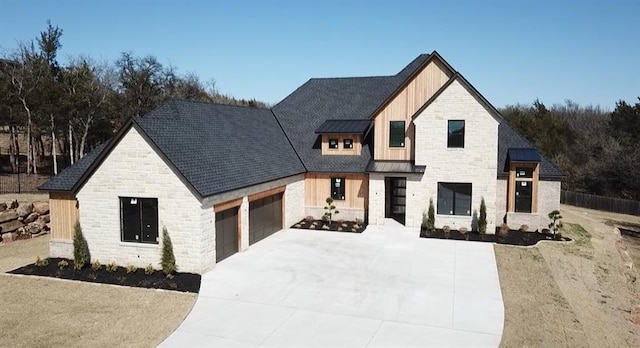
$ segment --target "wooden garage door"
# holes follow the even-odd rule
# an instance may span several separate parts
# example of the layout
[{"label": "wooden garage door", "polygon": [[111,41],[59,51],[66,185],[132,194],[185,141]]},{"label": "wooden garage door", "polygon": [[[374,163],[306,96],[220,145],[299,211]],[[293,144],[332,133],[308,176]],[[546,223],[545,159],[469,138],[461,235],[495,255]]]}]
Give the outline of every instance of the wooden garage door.
[{"label": "wooden garage door", "polygon": [[238,207],[233,208],[222,211],[215,214],[216,224],[216,263],[238,252]]},{"label": "wooden garage door", "polygon": [[282,212],[282,193],[278,193],[249,203],[249,243],[250,245],[263,239],[281,229],[283,225]]}]

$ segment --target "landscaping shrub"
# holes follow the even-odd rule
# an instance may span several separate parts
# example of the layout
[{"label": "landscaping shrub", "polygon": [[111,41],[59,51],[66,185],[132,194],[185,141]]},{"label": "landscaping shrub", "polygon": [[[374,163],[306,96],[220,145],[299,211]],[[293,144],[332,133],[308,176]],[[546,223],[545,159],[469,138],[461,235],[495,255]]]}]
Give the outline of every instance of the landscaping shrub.
[{"label": "landscaping shrub", "polygon": [[152,265],[150,264],[148,264],[145,269],[145,274],[148,275],[152,275],[154,273],[154,269]]},{"label": "landscaping shrub", "polygon": [[510,230],[509,226],[505,223],[502,223],[500,227],[498,233],[499,236],[504,238],[508,236]]},{"label": "landscaping shrub", "polygon": [[[328,211],[324,213],[323,218],[325,215],[328,219],[329,223],[332,223],[332,217],[340,213],[338,212],[340,211],[336,210],[336,205],[333,205],[334,200],[330,197],[327,197],[326,200],[327,205],[323,208]],[[327,221],[324,218],[323,221]]]},{"label": "landscaping shrub", "polygon": [[109,272],[116,272],[118,268],[117,264],[115,262],[111,262],[105,266],[105,269]]},{"label": "landscaping shrub", "polygon": [[554,239],[555,239],[559,229],[562,227],[562,220],[561,222],[562,217],[557,209],[548,214],[548,217],[552,220],[550,224],[549,223],[549,228],[553,231],[553,235]]},{"label": "landscaping shrub", "polygon": [[92,270],[97,272],[98,271],[100,270],[102,266],[98,260],[97,260],[95,261],[91,264],[91,266]]},{"label": "landscaping shrub", "polygon": [[137,269],[137,267],[133,265],[130,264],[126,266],[126,273],[134,273]]},{"label": "landscaping shrub", "polygon": [[433,200],[434,199],[430,198],[428,210],[426,218],[426,220],[424,220],[424,215],[423,218],[424,228],[429,232],[434,232],[435,230],[435,211],[434,207]]},{"label": "landscaping shrub", "polygon": [[480,209],[480,213],[478,221],[478,231],[481,235],[482,234],[486,233],[487,225],[487,219],[486,206],[484,198],[481,199]]},{"label": "landscaping shrub", "polygon": [[167,228],[163,226],[162,248],[162,252],[160,265],[162,270],[168,278],[171,278],[173,273],[177,271],[177,267],[176,263],[172,244]]},{"label": "landscaping shrub", "polygon": [[73,244],[74,252],[74,269],[79,270],[88,262],[90,261],[90,256],[87,242],[83,235],[81,226],[79,221],[76,221],[74,228]]},{"label": "landscaping shrub", "polygon": [[450,226],[446,225],[442,227],[443,232],[447,238],[448,238],[451,228],[450,230]]},{"label": "landscaping shrub", "polygon": [[[59,264],[57,264],[60,270],[65,269],[67,266],[68,268],[69,263],[65,260],[62,260],[57,263]],[[75,265],[74,266],[75,268]]]},{"label": "landscaping shrub", "polygon": [[35,262],[35,265],[39,267],[44,267],[48,265],[48,259],[42,259],[38,256]]}]

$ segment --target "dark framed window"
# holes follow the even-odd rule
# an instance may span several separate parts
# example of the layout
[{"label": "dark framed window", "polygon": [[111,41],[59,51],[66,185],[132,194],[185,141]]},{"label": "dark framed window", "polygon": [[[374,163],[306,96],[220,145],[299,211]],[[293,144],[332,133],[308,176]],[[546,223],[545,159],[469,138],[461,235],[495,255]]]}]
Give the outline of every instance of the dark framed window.
[{"label": "dark framed window", "polygon": [[389,147],[405,147],[405,121],[390,121],[389,140]]},{"label": "dark framed window", "polygon": [[471,216],[472,187],[472,184],[468,183],[442,183],[438,182],[438,189],[437,214],[442,215],[454,215]]},{"label": "dark framed window", "polygon": [[515,181],[515,212],[524,213],[532,213],[532,196],[533,181]]},{"label": "dark framed window", "polygon": [[338,139],[329,139],[329,148],[332,149],[338,149]]},{"label": "dark framed window", "polygon": [[353,139],[344,139],[343,141],[343,145],[344,149],[352,149],[353,147]]},{"label": "dark framed window", "polygon": [[345,200],[345,184],[346,186],[345,178],[331,178],[331,197],[335,200]]},{"label": "dark framed window", "polygon": [[158,244],[158,203],[156,198],[120,197],[121,223],[121,241],[126,242],[153,243]]},{"label": "dark framed window", "polygon": [[465,120],[448,120],[448,133],[447,148],[464,148],[465,128]]}]

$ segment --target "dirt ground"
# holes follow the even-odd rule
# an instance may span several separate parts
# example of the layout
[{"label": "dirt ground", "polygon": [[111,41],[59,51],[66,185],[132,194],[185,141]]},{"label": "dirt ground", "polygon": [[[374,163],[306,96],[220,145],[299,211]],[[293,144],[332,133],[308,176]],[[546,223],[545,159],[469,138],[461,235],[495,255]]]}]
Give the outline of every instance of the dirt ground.
[{"label": "dirt ground", "polygon": [[[188,314],[195,303],[196,295],[183,293],[102,285],[35,277],[17,276],[0,273],[0,347],[113,347],[117,346],[138,347],[154,347],[172,333]],[[48,235],[29,240],[19,241],[4,245],[0,243],[0,272],[4,272],[35,261],[37,256],[43,258],[48,256]]]},{"label": "dirt ground", "polygon": [[505,324],[501,347],[640,347],[640,287],[636,279],[638,272],[631,264],[627,253],[637,250],[626,245],[609,220],[640,223],[640,217],[602,212],[562,205],[561,212],[565,223],[563,235],[573,238],[575,242],[563,244],[550,242],[539,243],[536,247],[525,248],[496,245],[495,249],[505,308]]},{"label": "dirt ground", "polygon": [[19,194],[17,193],[13,194],[10,193],[6,194],[0,194],[0,202],[9,202],[17,199],[19,203],[26,202],[32,202],[41,201],[48,202],[49,198],[47,193],[39,193],[27,194],[23,193]]}]

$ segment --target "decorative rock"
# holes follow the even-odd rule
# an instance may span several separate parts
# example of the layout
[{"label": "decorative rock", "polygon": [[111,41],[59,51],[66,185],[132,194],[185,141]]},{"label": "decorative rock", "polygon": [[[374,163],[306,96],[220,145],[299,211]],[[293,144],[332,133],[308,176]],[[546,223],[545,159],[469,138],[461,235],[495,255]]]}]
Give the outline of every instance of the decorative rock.
[{"label": "decorative rock", "polygon": [[50,224],[48,223],[47,222],[43,228],[43,230],[50,231]]},{"label": "decorative rock", "polygon": [[27,225],[25,229],[27,233],[32,235],[35,234],[39,233],[42,229],[43,225],[36,221],[37,222],[33,222]]},{"label": "decorative rock", "polygon": [[21,221],[14,220],[12,221],[11,221],[0,224],[0,230],[4,233],[16,231],[18,229],[24,226]]},{"label": "decorative rock", "polygon": [[48,214],[46,215],[41,215],[38,219],[38,221],[44,224],[45,223],[49,223],[50,221],[50,215]]},{"label": "decorative rock", "polygon": [[44,215],[49,213],[49,203],[47,202],[34,202],[33,205],[33,211],[39,214],[40,215]]},{"label": "decorative rock", "polygon": [[25,217],[32,213],[33,208],[33,204],[31,203],[20,204],[19,206],[16,210],[16,211],[20,217]]},{"label": "decorative rock", "polygon": [[23,219],[23,223],[27,223],[27,224],[35,221],[38,220],[39,216],[37,212],[34,212],[30,214],[25,218]]},{"label": "decorative rock", "polygon": [[7,222],[7,221],[16,220],[18,217],[18,213],[14,210],[10,210],[6,211],[0,212],[0,223]]},{"label": "decorative rock", "polygon": [[17,234],[15,233],[4,233],[6,234],[2,234],[2,241],[5,243],[9,243],[17,239]]},{"label": "decorative rock", "polygon": [[11,202],[9,206],[9,209],[16,209],[19,205],[17,200],[15,200]]},{"label": "decorative rock", "polygon": [[0,204],[0,212],[5,211],[7,208],[7,204],[3,202],[1,203]]}]

